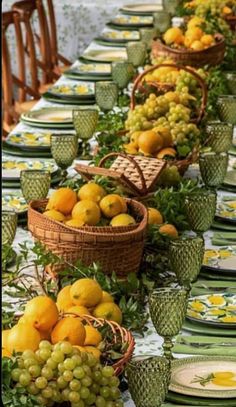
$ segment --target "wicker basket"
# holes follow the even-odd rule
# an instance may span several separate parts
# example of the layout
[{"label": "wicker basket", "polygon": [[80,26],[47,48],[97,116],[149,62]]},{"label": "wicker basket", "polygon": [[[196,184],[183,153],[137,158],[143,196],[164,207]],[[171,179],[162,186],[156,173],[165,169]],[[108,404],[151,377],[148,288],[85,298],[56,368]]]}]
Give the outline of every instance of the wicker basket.
[{"label": "wicker basket", "polygon": [[226,16],[225,19],[229,25],[232,31],[235,32],[236,30],[236,16],[234,15],[230,15],[232,16]]},{"label": "wicker basket", "polygon": [[160,57],[166,57],[170,58],[179,64],[187,66],[198,67],[202,67],[206,65],[213,66],[219,65],[223,61],[226,49],[226,46],[224,38],[220,33],[215,35],[216,44],[206,49],[199,51],[195,51],[187,49],[175,49],[168,46],[164,44],[159,39],[155,39],[152,44],[152,57],[156,58]]},{"label": "wicker basket", "polygon": [[79,259],[85,265],[90,265],[95,262],[99,263],[104,273],[110,274],[114,271],[120,276],[125,277],[131,272],[138,272],[141,261],[144,245],[144,239],[147,226],[147,209],[143,204],[131,199],[125,199],[131,213],[139,223],[135,225],[125,227],[99,226],[88,226],[76,229],[54,220],[48,218],[41,213],[46,207],[48,200],[39,200],[33,201],[29,204],[28,215],[28,228],[36,240],[40,241],[52,252],[65,260],[65,264],[55,265],[48,270],[54,274],[65,267],[66,263],[73,264]]},{"label": "wicker basket", "polygon": [[[113,339],[112,343],[115,344],[119,342],[123,344],[127,344],[127,346],[122,357],[113,363],[112,366],[114,368],[116,376],[120,375],[131,358],[134,350],[135,341],[130,331],[129,331],[114,321],[109,321],[102,318],[96,318],[90,315],[84,315],[79,317],[79,319],[93,327],[97,328],[101,328],[108,324],[113,334]],[[78,315],[71,313],[66,312],[61,316],[64,317],[68,316],[78,318]],[[103,362],[106,364],[106,361]]]}]

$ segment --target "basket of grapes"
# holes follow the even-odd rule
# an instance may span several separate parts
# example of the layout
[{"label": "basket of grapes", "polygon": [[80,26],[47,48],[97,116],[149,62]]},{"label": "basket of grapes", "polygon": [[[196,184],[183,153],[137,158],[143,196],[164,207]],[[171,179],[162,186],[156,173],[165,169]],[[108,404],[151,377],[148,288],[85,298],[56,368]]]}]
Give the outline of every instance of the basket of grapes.
[{"label": "basket of grapes", "polygon": [[[175,165],[181,174],[185,172],[190,164],[196,160],[198,156],[198,152],[201,142],[201,133],[197,126],[203,118],[207,101],[207,88],[200,74],[196,72],[193,68],[176,65],[172,63],[164,63],[155,65],[147,69],[136,78],[131,95],[131,105],[125,125],[127,133],[126,134],[129,138],[129,143],[123,146],[127,154],[140,155],[152,157],[168,160],[168,166]],[[143,92],[145,88],[145,100],[141,99]],[[137,104],[137,94],[141,101]]]}]

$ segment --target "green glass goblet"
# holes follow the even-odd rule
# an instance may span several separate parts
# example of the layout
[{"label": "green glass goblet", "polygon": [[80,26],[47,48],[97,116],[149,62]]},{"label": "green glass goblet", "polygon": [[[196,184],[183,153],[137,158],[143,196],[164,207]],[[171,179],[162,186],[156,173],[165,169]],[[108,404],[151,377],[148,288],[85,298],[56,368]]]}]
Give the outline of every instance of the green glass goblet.
[{"label": "green glass goblet", "polygon": [[133,65],[131,63],[124,61],[120,61],[122,62],[113,62],[111,66],[112,79],[117,85],[119,90],[121,91],[126,88],[135,73]]},{"label": "green glass goblet", "polygon": [[192,193],[185,196],[184,204],[187,217],[189,223],[192,230],[201,236],[205,232],[209,229],[213,221],[215,215],[217,198],[215,191],[203,189],[202,188],[201,192]]},{"label": "green glass goblet", "polygon": [[220,186],[223,182],[227,172],[228,162],[228,153],[219,153],[219,154],[212,152],[204,153],[200,154],[199,160],[199,164],[201,176],[204,183],[208,188],[216,188]]},{"label": "green glass goblet", "polygon": [[37,200],[46,198],[50,187],[51,181],[51,175],[49,171],[39,170],[22,170],[20,174],[20,181],[22,193],[26,201],[29,202],[32,200]]},{"label": "green glass goblet", "polygon": [[160,407],[164,401],[167,393],[170,380],[170,364],[164,357],[156,356],[136,356],[138,357],[133,357],[126,367],[126,373],[128,381],[128,385],[132,398],[135,403],[136,407]]},{"label": "green glass goblet", "polygon": [[128,42],[126,48],[128,60],[129,63],[132,63],[135,68],[137,68],[144,65],[147,53],[147,49],[146,44],[140,41],[135,41],[137,42]]},{"label": "green glass goblet", "polygon": [[171,16],[168,12],[164,10],[161,10],[154,13],[153,14],[153,20],[154,28],[160,32],[160,33],[164,33],[171,25]]},{"label": "green glass goblet", "polygon": [[94,109],[85,108],[81,109],[73,110],[73,122],[76,134],[81,143],[79,154],[80,159],[84,159],[87,160],[91,159],[90,150],[90,145],[88,141],[93,135],[95,132],[98,121],[98,111],[95,107]]},{"label": "green glass goblet", "polygon": [[191,288],[191,284],[196,280],[199,274],[202,265],[204,254],[204,239],[198,236],[194,237],[181,237],[177,239],[170,241],[169,252],[169,257],[170,261],[171,269],[176,275],[179,284],[183,286],[190,292]]},{"label": "green glass goblet", "polygon": [[16,212],[12,211],[2,211],[2,218],[1,216],[2,222],[2,245],[7,244],[11,246],[13,242],[15,237],[17,226],[18,216]]},{"label": "green glass goblet", "polygon": [[180,2],[180,0],[163,0],[163,7],[165,11],[169,13],[173,16],[176,14],[177,8]]},{"label": "green glass goblet", "polygon": [[111,81],[100,81],[95,83],[95,96],[96,102],[99,107],[102,111],[107,112],[113,109],[117,102],[118,96],[118,87],[116,83]]},{"label": "green glass goblet", "polygon": [[216,121],[211,121],[206,124],[205,132],[206,131],[207,136],[205,146],[207,147],[211,147],[213,151],[217,153],[226,152],[229,150],[232,144],[233,134],[233,125],[229,123],[227,123]]},{"label": "green glass goblet", "polygon": [[222,95],[218,97],[217,101],[217,105],[219,116],[221,121],[229,123],[236,125],[236,95]]},{"label": "green glass goblet", "polygon": [[67,175],[67,168],[71,166],[73,162],[77,155],[78,146],[78,142],[77,138],[75,134],[51,134],[51,150],[52,156],[57,164],[60,168],[62,173],[62,179],[61,184],[66,179]]},{"label": "green glass goblet", "polygon": [[147,50],[150,51],[151,49],[153,39],[155,36],[155,29],[153,28],[142,28],[138,31],[140,32],[140,37],[141,41],[145,43]]},{"label": "green glass goblet", "polygon": [[227,81],[227,86],[230,94],[232,95],[236,95],[236,73],[234,72],[230,72],[230,71],[228,72],[224,72],[224,75]]},{"label": "green glass goblet", "polygon": [[173,346],[172,338],[179,333],[184,321],[186,315],[188,298],[188,290],[182,287],[178,288],[166,287],[168,288],[162,288],[156,289],[151,292],[149,296],[149,306],[151,319],[156,330],[158,334],[164,338],[163,348],[165,357],[169,360],[173,359],[172,352],[171,350]]}]

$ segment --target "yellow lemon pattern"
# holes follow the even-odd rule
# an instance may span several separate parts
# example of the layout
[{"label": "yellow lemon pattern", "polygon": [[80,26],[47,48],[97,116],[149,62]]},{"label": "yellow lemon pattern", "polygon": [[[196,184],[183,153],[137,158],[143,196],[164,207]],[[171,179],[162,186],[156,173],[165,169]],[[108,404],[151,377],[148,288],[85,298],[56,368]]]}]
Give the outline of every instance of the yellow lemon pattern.
[{"label": "yellow lemon pattern", "polygon": [[236,324],[236,295],[228,293],[221,294],[203,295],[190,298],[188,305],[187,314],[187,318],[192,319],[213,323],[222,324]]}]

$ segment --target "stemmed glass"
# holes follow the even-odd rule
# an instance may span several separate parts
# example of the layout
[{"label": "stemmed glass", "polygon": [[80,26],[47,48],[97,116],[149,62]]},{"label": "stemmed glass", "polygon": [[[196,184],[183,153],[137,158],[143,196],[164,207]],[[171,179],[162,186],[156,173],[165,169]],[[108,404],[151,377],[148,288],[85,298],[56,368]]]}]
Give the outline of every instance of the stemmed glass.
[{"label": "stemmed glass", "polygon": [[129,389],[133,400],[134,400],[136,407],[160,407],[165,399],[167,393],[170,380],[170,366],[168,362],[164,357],[156,356],[141,356],[133,357],[126,367],[126,371]]},{"label": "stemmed glass", "polygon": [[161,10],[154,13],[153,14],[153,20],[154,28],[159,32],[162,34],[163,33],[171,26],[171,18],[170,14],[166,11],[165,10]]},{"label": "stemmed glass", "polygon": [[29,202],[33,200],[43,199],[47,197],[51,182],[51,175],[49,171],[41,170],[22,170],[20,174],[20,181],[22,193],[26,201]]},{"label": "stemmed glass", "polygon": [[73,162],[77,155],[78,143],[76,135],[72,134],[51,134],[51,150],[52,156],[57,164],[61,170],[62,174],[62,179],[61,184],[65,180],[68,174],[66,169],[71,166]]},{"label": "stemmed glass", "polygon": [[111,81],[100,81],[95,83],[95,96],[96,102],[99,107],[102,111],[107,112],[113,109],[113,108],[117,102],[118,96],[118,87],[116,83]]},{"label": "stemmed glass", "polygon": [[214,121],[211,121],[207,122],[205,130],[207,135],[205,145],[207,147],[211,147],[214,152],[219,153],[224,152],[228,152],[232,144],[233,134],[233,130],[234,126],[232,124],[224,122]]},{"label": "stemmed glass", "polygon": [[165,357],[170,361],[173,358],[171,350],[173,346],[172,338],[179,333],[184,321],[186,315],[187,307],[188,294],[188,290],[182,287],[178,288],[166,287],[168,288],[161,288],[153,290],[149,295],[149,306],[151,319],[156,330],[158,334],[164,338],[163,348]]},{"label": "stemmed glass", "polygon": [[147,49],[146,44],[140,41],[135,41],[137,42],[128,42],[126,48],[128,60],[128,62],[132,63],[135,68],[137,68],[144,65],[147,53]]},{"label": "stemmed glass", "polygon": [[18,214],[14,211],[2,211],[2,217],[1,215],[2,225],[2,245],[7,244],[11,245],[13,242],[15,237],[17,226]]},{"label": "stemmed glass", "polygon": [[155,29],[153,28],[142,28],[138,31],[140,32],[140,37],[141,41],[145,43],[147,50],[150,51],[151,49],[152,41],[155,35]]},{"label": "stemmed glass", "polygon": [[221,121],[229,123],[236,125],[236,95],[220,95],[217,100],[216,104],[218,109],[218,113]]},{"label": "stemmed glass", "polygon": [[117,84],[118,88],[121,92],[122,94],[122,90],[126,88],[132,78],[134,74],[134,68],[132,64],[128,62],[124,61],[120,61],[122,62],[113,62],[111,66],[111,72],[113,81]]},{"label": "stemmed glass", "polygon": [[212,152],[204,153],[200,154],[199,160],[199,164],[201,176],[205,185],[210,188],[216,188],[220,186],[223,182],[227,172],[228,162],[228,153],[219,153],[219,154]]},{"label": "stemmed glass", "polygon": [[86,160],[91,159],[90,150],[90,145],[88,141],[93,135],[96,129],[98,121],[98,115],[99,117],[98,110],[95,108],[91,109],[87,108],[82,108],[84,109],[73,110],[73,122],[77,137],[82,141],[81,145],[80,158]]},{"label": "stemmed glass", "polygon": [[192,230],[200,236],[209,229],[213,221],[215,215],[217,198],[215,191],[204,189],[202,189],[201,192],[192,193],[186,196],[184,201],[185,209],[188,221]]},{"label": "stemmed glass", "polygon": [[171,268],[175,273],[177,277],[178,283],[186,288],[190,292],[191,288],[191,284],[196,280],[199,274],[202,265],[204,254],[204,239],[198,236],[194,237],[183,237],[170,241],[169,250],[169,256]]}]

